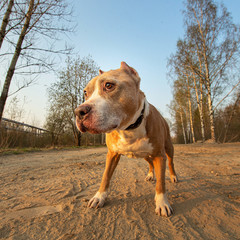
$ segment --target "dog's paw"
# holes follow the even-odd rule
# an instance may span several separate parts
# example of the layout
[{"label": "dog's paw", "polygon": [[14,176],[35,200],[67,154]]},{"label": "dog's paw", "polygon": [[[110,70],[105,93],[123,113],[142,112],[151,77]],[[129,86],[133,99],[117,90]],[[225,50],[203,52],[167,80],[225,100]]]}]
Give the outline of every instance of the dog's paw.
[{"label": "dog's paw", "polygon": [[89,200],[88,205],[88,207],[93,208],[99,208],[104,206],[105,201],[107,197],[107,193],[105,192],[99,193],[101,192],[97,192],[93,198]]},{"label": "dog's paw", "polygon": [[178,182],[178,178],[177,175],[170,175],[171,182],[173,183],[177,183]]},{"label": "dog's paw", "polygon": [[172,215],[173,211],[173,210],[170,205],[165,194],[161,193],[162,194],[157,194],[155,195],[156,207],[155,211],[157,215],[162,216],[168,217],[168,216]]},{"label": "dog's paw", "polygon": [[154,181],[155,180],[154,177],[154,173],[153,172],[149,172],[146,177],[145,180],[146,181]]}]

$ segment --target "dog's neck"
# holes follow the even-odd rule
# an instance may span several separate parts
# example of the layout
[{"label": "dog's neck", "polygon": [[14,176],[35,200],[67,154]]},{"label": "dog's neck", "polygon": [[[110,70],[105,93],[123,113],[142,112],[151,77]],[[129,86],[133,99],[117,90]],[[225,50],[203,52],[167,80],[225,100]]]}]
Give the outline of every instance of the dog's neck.
[{"label": "dog's neck", "polygon": [[144,105],[140,115],[136,121],[136,122],[128,126],[125,130],[132,130],[138,128],[141,124],[144,117],[145,106],[145,102],[144,101]]}]

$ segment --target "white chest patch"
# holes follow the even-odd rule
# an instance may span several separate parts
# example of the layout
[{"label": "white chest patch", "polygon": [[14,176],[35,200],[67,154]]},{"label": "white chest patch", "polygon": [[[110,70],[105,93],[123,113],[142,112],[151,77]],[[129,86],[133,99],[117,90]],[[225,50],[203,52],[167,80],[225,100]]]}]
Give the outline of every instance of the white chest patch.
[{"label": "white chest patch", "polygon": [[145,124],[145,122],[143,122],[140,127],[134,130],[128,131],[119,131],[119,133],[120,139],[115,143],[111,146],[113,150],[114,151],[131,158],[142,158],[147,157],[152,154],[153,148],[151,143],[149,143],[149,139],[146,135]]}]

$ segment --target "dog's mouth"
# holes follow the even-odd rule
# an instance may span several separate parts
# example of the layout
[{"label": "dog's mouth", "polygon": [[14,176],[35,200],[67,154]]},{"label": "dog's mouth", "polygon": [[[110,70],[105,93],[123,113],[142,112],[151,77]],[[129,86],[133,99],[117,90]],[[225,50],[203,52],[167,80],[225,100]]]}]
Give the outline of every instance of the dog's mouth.
[{"label": "dog's mouth", "polygon": [[83,120],[85,119],[81,120],[77,115],[76,118],[76,123],[77,127],[80,131],[84,133],[84,132],[88,132],[92,134],[96,134],[107,133],[112,131],[118,127],[118,125],[117,124],[113,124],[111,127],[107,128],[100,128],[95,126],[90,122],[87,120]]},{"label": "dog's mouth", "polygon": [[84,132],[82,133],[89,131],[87,132],[95,133],[99,133],[95,131],[91,131],[91,129],[90,129],[84,125],[84,121],[78,118],[80,117],[76,116],[76,124],[78,129],[82,132]]},{"label": "dog's mouth", "polygon": [[84,125],[82,121],[79,122],[79,124],[77,120],[77,125],[80,131],[83,132],[87,132],[88,130]]}]

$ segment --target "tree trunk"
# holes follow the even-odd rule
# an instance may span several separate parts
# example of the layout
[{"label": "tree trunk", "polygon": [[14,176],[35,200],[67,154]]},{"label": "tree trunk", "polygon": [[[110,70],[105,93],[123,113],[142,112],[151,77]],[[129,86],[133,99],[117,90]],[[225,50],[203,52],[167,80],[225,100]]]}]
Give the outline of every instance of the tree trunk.
[{"label": "tree trunk", "polygon": [[201,126],[202,142],[205,142],[205,128],[204,124],[203,109],[203,89],[202,80],[200,83],[200,103],[198,104],[200,108],[199,107],[200,120]]},{"label": "tree trunk", "polygon": [[20,35],[18,41],[16,45],[14,54],[8,70],[7,73],[2,91],[2,93],[0,99],[0,123],[2,118],[5,104],[7,99],[10,86],[12,78],[13,77],[17,62],[20,55],[22,48],[21,50],[22,44],[29,26],[32,15],[33,8],[34,4],[34,0],[31,0],[29,3],[29,8],[27,13],[26,16],[25,22]]},{"label": "tree trunk", "polygon": [[183,119],[182,111],[180,111],[180,116],[182,128],[185,145],[187,143],[186,140],[186,136],[184,124]]},{"label": "tree trunk", "polygon": [[187,81],[188,95],[188,99],[189,113],[189,117],[190,125],[191,133],[192,141],[193,143],[197,142],[195,140],[194,128],[193,123],[192,110],[191,97],[191,93],[190,91],[189,80],[187,76]]},{"label": "tree trunk", "polygon": [[209,82],[207,82],[207,86],[208,94],[207,92],[208,102],[209,115],[210,121],[210,126],[211,136],[211,140],[214,142],[216,142],[215,135],[215,131],[214,116],[213,108],[212,104],[211,93]]},{"label": "tree trunk", "polygon": [[205,40],[203,37],[203,53],[205,68],[205,81],[207,89],[208,105],[209,112],[210,124],[211,140],[214,142],[216,142],[215,135],[215,131],[214,114],[212,102],[211,91],[211,83],[210,79],[209,68],[207,56],[207,53]]},{"label": "tree trunk", "polygon": [[77,135],[77,146],[81,146],[81,132],[78,132]]},{"label": "tree trunk", "polygon": [[193,77],[194,81],[195,95],[196,93],[197,104],[200,117],[201,131],[202,138],[202,142],[205,142],[205,130],[204,126],[203,109],[203,95],[202,88],[202,84],[200,81],[200,101],[199,99],[198,88],[197,90],[196,79],[194,75]]},{"label": "tree trunk", "polygon": [[0,48],[1,48],[4,38],[6,34],[6,28],[8,24],[9,18],[12,11],[12,8],[14,4],[14,0],[10,0],[8,4],[8,7],[3,18],[1,27],[0,32]]},{"label": "tree trunk", "polygon": [[192,139],[193,143],[197,142],[195,141],[194,128],[193,124],[192,109],[191,102],[190,98],[188,99],[189,105],[189,114],[190,124]]},{"label": "tree trunk", "polygon": [[[203,109],[203,86],[202,75],[200,78],[200,83],[199,81],[200,87],[200,103],[199,101],[197,88],[196,84],[195,75],[194,77],[195,89],[196,93],[198,106],[199,110],[200,117],[201,131],[202,138],[202,142],[205,142],[205,128],[204,124]],[[198,52],[198,56],[200,68],[201,76],[203,71],[201,57],[199,53],[200,53],[199,49],[197,46]]]}]

